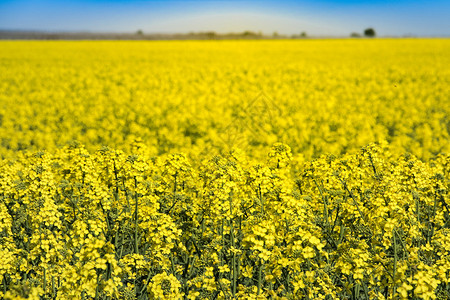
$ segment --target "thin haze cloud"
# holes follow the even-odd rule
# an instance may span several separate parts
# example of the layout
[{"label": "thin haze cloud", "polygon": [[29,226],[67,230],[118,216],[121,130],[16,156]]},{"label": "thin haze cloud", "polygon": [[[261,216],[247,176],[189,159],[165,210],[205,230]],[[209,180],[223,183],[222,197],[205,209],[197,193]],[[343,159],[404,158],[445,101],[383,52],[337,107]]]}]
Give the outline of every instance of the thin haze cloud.
[{"label": "thin haze cloud", "polygon": [[148,27],[157,32],[165,32],[172,33],[174,28],[184,28],[191,32],[206,31],[216,31],[224,33],[229,32],[242,32],[248,30],[255,32],[259,32],[270,33],[274,32],[287,33],[296,33],[307,29],[311,32],[320,33],[332,33],[336,29],[324,23],[316,22],[310,20],[306,17],[294,18],[281,15],[245,12],[238,12],[234,13],[230,12],[228,13],[219,13],[201,14],[190,16],[184,16],[177,18],[171,18],[155,22]]},{"label": "thin haze cloud", "polygon": [[351,32],[359,32],[368,27],[374,27],[380,35],[399,35],[450,36],[450,19],[448,15],[450,8],[450,1],[383,1],[379,0],[367,1],[333,1],[329,0],[313,1],[288,1],[284,0],[274,1],[97,1],[92,0],[76,1],[42,1],[20,0],[18,1],[0,1],[0,29],[7,30],[77,31],[106,32],[134,32],[139,29],[149,33],[179,33],[205,31],[215,31],[220,33],[237,32],[248,30],[270,34],[275,31],[284,34],[296,34],[305,31],[312,35],[347,35]]}]

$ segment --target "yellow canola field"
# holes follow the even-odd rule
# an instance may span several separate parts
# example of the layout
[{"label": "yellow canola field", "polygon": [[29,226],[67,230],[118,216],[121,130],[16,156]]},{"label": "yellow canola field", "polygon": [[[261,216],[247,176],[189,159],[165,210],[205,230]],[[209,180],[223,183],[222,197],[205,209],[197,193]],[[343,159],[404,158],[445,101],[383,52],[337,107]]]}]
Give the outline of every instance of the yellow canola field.
[{"label": "yellow canola field", "polygon": [[129,151],[129,145],[137,138],[141,138],[157,154],[184,152],[191,154],[218,152],[237,146],[255,157],[263,157],[273,143],[282,142],[290,146],[295,157],[308,160],[328,153],[337,155],[352,152],[371,142],[387,140],[398,153],[408,152],[426,160],[439,153],[449,152],[450,104],[450,40],[428,39],[400,40],[321,40],[247,41],[75,42],[0,42],[0,156],[13,157],[17,150],[50,150],[76,139],[93,152],[103,145]]},{"label": "yellow canola field", "polygon": [[0,286],[0,298],[7,299],[411,299],[450,299],[450,90],[450,40],[430,39],[350,39],[330,40],[110,42],[0,42]]}]

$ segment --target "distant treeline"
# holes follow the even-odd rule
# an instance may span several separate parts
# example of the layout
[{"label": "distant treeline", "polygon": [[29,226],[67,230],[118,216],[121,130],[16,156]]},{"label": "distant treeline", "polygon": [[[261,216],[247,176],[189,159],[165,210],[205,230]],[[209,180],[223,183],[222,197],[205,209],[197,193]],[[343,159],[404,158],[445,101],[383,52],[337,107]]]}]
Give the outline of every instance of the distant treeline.
[{"label": "distant treeline", "polygon": [[[260,30],[259,32],[249,31],[225,33],[219,33],[212,31],[181,33],[146,33],[141,30],[131,33],[112,33],[90,32],[57,32],[37,31],[3,30],[0,29],[0,40],[51,40],[216,40],[239,39],[294,39],[317,38],[341,38],[344,36],[310,36],[304,31],[294,34],[288,35],[275,32],[271,34],[263,34]],[[377,36],[374,28],[366,28],[362,33],[354,32],[350,33],[349,37],[354,38],[359,38],[363,37],[372,38]],[[410,35],[402,37],[414,37]]]},{"label": "distant treeline", "polygon": [[293,35],[283,35],[276,32],[270,35],[267,35],[260,32],[246,31],[238,33],[229,33],[223,34],[212,31],[169,34],[164,34],[144,33],[143,31],[139,30],[134,33],[106,33],[84,32],[52,32],[30,31],[18,31],[0,30],[0,39],[25,39],[48,40],[189,40],[196,39],[200,40],[217,39],[275,39],[298,38],[307,38],[307,34],[303,32]]}]

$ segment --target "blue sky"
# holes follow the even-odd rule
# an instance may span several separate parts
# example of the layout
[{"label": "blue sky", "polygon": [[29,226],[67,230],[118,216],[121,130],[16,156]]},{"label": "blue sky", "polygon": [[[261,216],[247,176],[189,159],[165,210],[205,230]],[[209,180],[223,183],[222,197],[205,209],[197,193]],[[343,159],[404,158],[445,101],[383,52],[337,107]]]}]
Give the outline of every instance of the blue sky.
[{"label": "blue sky", "polygon": [[41,1],[26,0],[8,1],[0,0],[0,29],[7,30],[83,31],[99,32],[134,32],[139,29],[147,33],[180,33],[193,31],[240,32],[245,30],[260,31],[266,34],[271,34],[275,31],[281,34],[297,34],[304,31],[311,35],[327,36],[325,35],[347,36],[352,32],[361,32],[368,27],[373,27],[380,36],[398,35],[439,36],[450,36],[450,1],[421,1],[417,0],[407,1],[402,0],[396,1],[379,0],[365,1],[344,0],[294,1],[281,0],[239,1],[206,1],[200,0],[192,1],[104,1],[100,0],[66,1],[57,1],[53,0]]}]

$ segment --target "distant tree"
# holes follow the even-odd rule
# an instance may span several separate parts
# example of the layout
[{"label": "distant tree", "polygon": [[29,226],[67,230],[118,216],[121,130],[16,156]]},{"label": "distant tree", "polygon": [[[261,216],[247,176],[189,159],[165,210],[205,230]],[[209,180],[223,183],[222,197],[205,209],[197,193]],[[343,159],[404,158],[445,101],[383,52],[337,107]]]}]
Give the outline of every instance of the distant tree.
[{"label": "distant tree", "polygon": [[275,38],[279,37],[279,35],[277,31],[276,31],[274,32],[273,33],[273,37]]},{"label": "distant tree", "polygon": [[368,28],[364,30],[364,35],[367,37],[375,37],[376,35],[376,33],[374,29],[372,28]]},{"label": "distant tree", "polygon": [[256,34],[254,32],[250,31],[245,31],[241,34],[244,36],[248,36],[246,37],[251,36],[255,36]]},{"label": "distant tree", "polygon": [[300,37],[305,38],[307,37],[307,34],[304,30],[302,33],[301,31]]},{"label": "distant tree", "polygon": [[361,35],[359,33],[353,32],[350,34],[350,37],[357,38],[361,37]]},{"label": "distant tree", "polygon": [[205,34],[208,39],[215,39],[217,36],[216,32],[212,31],[208,31],[210,32],[206,32]]},{"label": "distant tree", "polygon": [[144,32],[140,29],[138,30],[137,30],[136,34],[138,35],[142,35],[143,33]]}]

